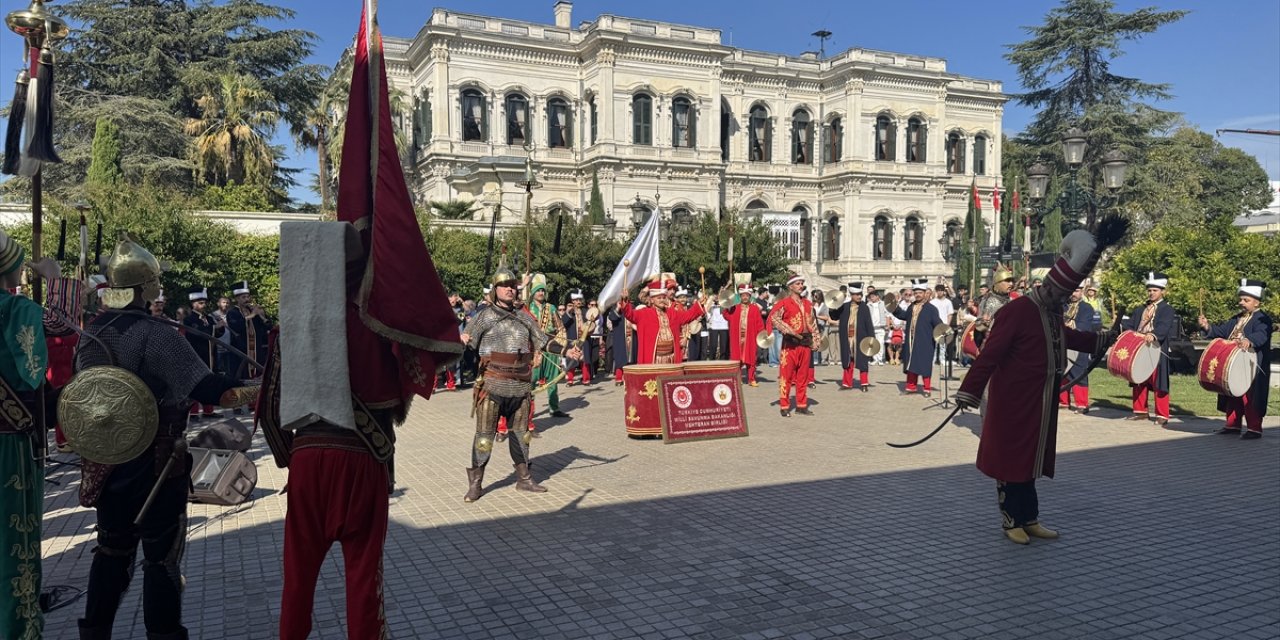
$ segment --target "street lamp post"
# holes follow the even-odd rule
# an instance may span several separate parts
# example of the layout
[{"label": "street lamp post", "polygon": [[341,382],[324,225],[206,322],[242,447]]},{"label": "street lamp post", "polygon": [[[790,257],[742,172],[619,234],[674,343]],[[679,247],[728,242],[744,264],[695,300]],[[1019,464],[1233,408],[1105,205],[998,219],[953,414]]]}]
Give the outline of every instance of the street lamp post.
[{"label": "street lamp post", "polygon": [[[1041,219],[1046,214],[1056,209],[1060,209],[1073,224],[1078,224],[1080,212],[1087,207],[1106,209],[1114,206],[1119,200],[1117,192],[1123,186],[1127,165],[1126,156],[1118,149],[1111,150],[1102,157],[1103,183],[1107,190],[1106,194],[1098,195],[1080,186],[1078,178],[1087,148],[1087,138],[1081,130],[1073,127],[1065,133],[1062,139],[1064,158],[1069,170],[1068,181],[1064,189],[1053,202],[1045,203],[1051,172],[1050,167],[1041,162],[1034,163],[1026,172],[1032,205]],[[1039,238],[1041,250],[1054,250],[1054,247],[1043,247],[1043,232]]]}]

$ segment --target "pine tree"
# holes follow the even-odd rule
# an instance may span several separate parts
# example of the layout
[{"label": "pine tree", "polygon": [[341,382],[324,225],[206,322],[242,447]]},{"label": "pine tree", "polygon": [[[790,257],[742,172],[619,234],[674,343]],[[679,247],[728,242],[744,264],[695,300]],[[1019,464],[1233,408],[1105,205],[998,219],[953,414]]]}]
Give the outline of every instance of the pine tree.
[{"label": "pine tree", "polygon": [[[1112,0],[1064,0],[1063,4],[1049,11],[1042,26],[1026,27],[1031,39],[1011,46],[1005,58],[1016,66],[1021,82],[1029,91],[1016,97],[1017,102],[1035,110],[1038,114],[1018,140],[1034,148],[1040,157],[1055,164],[1057,177],[1054,181],[1055,192],[1066,180],[1067,171],[1061,152],[1061,135],[1069,128],[1078,127],[1088,135],[1089,145],[1080,175],[1082,186],[1096,193],[1101,187],[1100,157],[1116,147],[1127,154],[1132,161],[1140,157],[1149,144],[1151,134],[1169,126],[1179,115],[1147,104],[1144,100],[1170,99],[1169,86],[1113,74],[1110,62],[1122,55],[1120,42],[1135,40],[1185,16],[1187,11],[1159,12],[1147,7],[1128,13],[1115,12]],[[1099,213],[1090,205],[1085,212],[1085,222],[1091,230]]]},{"label": "pine tree", "polygon": [[99,118],[96,123],[91,152],[91,159],[86,178],[86,186],[89,190],[104,189],[111,189],[119,185],[123,178],[121,159],[121,146],[118,127],[106,118]]},{"label": "pine tree", "polygon": [[591,224],[595,225],[604,224],[605,220],[605,214],[602,195],[599,186],[598,173],[593,171],[591,192],[589,203],[589,213]]}]

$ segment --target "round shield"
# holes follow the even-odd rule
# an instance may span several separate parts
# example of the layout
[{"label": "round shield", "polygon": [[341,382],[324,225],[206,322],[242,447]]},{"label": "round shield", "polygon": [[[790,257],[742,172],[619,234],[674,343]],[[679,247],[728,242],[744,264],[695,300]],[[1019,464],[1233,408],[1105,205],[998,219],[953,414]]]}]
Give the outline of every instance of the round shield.
[{"label": "round shield", "polygon": [[159,425],[158,407],[154,395],[140,378],[124,369],[112,366],[97,366],[78,372],[63,389],[58,402],[58,417],[70,446],[85,459],[102,464],[119,464],[133,459],[145,451],[153,441]]},{"label": "round shield", "polygon": [[882,347],[881,343],[875,337],[864,337],[859,343],[858,347],[860,352],[867,357],[873,357],[879,353]]}]

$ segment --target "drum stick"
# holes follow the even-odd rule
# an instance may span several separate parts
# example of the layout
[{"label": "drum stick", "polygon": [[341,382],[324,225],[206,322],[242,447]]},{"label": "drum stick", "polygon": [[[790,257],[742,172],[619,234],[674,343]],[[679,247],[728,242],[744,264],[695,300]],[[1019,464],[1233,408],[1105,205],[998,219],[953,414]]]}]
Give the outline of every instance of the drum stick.
[{"label": "drum stick", "polygon": [[705,266],[699,266],[700,282],[701,286],[700,295],[706,297],[705,274]]},{"label": "drum stick", "polygon": [[622,293],[624,296],[629,294],[628,279],[628,270],[630,263],[630,259],[623,259],[623,265],[624,269],[623,272],[622,289]]},{"label": "drum stick", "polygon": [[1204,303],[1205,289],[1201,287],[1198,291],[1199,312],[1199,316],[1204,317]]}]

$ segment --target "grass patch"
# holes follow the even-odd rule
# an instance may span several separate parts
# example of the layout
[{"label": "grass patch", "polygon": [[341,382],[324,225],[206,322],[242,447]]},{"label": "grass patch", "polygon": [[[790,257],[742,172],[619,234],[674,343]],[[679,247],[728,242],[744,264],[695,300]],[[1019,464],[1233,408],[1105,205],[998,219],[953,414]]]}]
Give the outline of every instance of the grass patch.
[{"label": "grass patch", "polygon": [[[1217,409],[1218,395],[1202,389],[1196,376],[1188,375],[1170,375],[1170,388],[1171,414],[1178,415],[1204,417],[1221,417],[1225,415]],[[1132,411],[1132,389],[1127,382],[1103,370],[1095,370],[1090,376],[1090,401],[1093,406],[1117,409],[1128,412]],[[1150,394],[1148,401],[1149,409],[1154,412],[1154,394]]]}]

